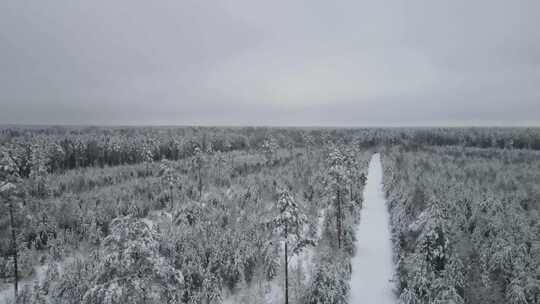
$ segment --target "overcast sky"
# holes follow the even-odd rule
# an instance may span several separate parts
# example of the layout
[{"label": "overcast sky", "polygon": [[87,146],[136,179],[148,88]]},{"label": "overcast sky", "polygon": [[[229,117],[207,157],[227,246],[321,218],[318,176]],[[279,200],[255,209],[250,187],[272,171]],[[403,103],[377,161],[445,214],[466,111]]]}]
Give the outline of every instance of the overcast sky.
[{"label": "overcast sky", "polygon": [[388,126],[411,125],[540,125],[540,1],[500,0],[404,1],[240,0],[174,0],[158,1],[136,0],[1,0],[0,8],[0,123],[69,124],[279,125]]}]

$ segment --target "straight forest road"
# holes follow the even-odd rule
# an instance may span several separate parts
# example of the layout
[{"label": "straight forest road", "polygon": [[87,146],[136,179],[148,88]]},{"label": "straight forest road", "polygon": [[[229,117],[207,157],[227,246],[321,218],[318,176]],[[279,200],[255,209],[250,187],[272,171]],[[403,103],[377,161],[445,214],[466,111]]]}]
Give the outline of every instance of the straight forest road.
[{"label": "straight forest road", "polygon": [[361,220],[356,232],[357,240],[356,245],[357,251],[352,260],[351,295],[349,304],[396,304],[397,300],[393,291],[394,285],[391,281],[393,277],[394,269],[389,221],[389,216],[382,187],[382,168],[380,156],[377,152],[372,157],[370,162],[366,186],[364,192],[363,208],[361,212]]}]

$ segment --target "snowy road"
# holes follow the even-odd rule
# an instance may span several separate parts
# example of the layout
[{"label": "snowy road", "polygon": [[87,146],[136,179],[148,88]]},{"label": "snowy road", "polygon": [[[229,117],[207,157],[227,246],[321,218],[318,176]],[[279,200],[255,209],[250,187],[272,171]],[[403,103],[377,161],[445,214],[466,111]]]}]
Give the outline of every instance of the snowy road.
[{"label": "snowy road", "polygon": [[392,259],[391,238],[389,226],[389,216],[386,207],[382,186],[382,169],[379,153],[373,155],[369,167],[367,184],[364,190],[364,200],[360,224],[357,228],[357,252],[352,261],[351,293],[350,304],[378,304],[397,303],[393,290],[394,286],[392,282],[394,268]]}]

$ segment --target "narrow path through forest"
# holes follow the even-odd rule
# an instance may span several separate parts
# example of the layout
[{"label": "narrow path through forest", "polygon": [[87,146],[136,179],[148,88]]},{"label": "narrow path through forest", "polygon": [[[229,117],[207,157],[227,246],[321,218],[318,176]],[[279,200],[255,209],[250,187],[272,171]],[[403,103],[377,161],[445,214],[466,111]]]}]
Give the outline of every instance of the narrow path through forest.
[{"label": "narrow path through forest", "polygon": [[392,259],[391,238],[389,224],[389,218],[382,187],[382,169],[380,155],[376,152],[370,161],[367,184],[364,190],[364,198],[360,224],[358,225],[356,234],[357,238],[356,247],[357,251],[352,261],[351,296],[349,304],[382,304],[397,303],[393,290],[394,286],[392,282],[394,268]]}]

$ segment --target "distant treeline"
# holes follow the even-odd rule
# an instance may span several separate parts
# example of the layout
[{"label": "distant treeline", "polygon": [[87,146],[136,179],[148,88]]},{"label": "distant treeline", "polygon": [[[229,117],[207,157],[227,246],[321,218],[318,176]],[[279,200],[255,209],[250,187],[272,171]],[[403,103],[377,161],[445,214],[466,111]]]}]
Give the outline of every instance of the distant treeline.
[{"label": "distant treeline", "polygon": [[176,160],[192,156],[196,148],[206,152],[225,152],[235,150],[247,150],[260,148],[264,139],[273,138],[281,148],[319,146],[329,143],[356,144],[362,147],[368,147],[382,144],[389,145],[401,144],[408,145],[455,145],[486,148],[490,147],[540,150],[540,128],[286,128],[252,127],[225,128],[220,127],[6,127],[0,130],[0,147],[11,154],[20,169],[20,176],[27,177],[32,171],[32,167],[38,166],[50,173],[75,168],[97,166],[111,166],[165,159]]}]

